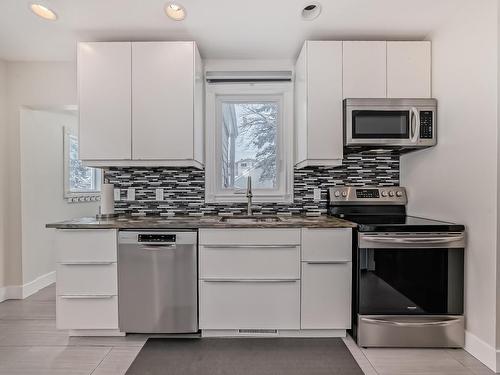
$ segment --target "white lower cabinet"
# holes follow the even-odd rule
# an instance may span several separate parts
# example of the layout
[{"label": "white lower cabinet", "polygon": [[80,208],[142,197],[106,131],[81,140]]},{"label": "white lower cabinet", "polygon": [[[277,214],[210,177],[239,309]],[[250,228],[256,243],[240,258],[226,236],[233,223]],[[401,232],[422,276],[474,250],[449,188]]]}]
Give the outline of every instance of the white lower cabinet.
[{"label": "white lower cabinet", "polygon": [[351,324],[351,319],[352,229],[299,229],[250,229],[200,230],[199,263],[199,323],[204,335],[228,335],[271,334],[295,336],[343,336]]},{"label": "white lower cabinet", "polygon": [[56,288],[57,292],[56,307],[56,320],[57,328],[72,330],[72,334],[79,335],[85,335],[87,331],[92,331],[91,335],[111,335],[120,334],[118,330],[118,297],[117,274],[117,231],[113,229],[87,230],[56,230],[56,239],[57,260],[56,269]]},{"label": "white lower cabinet", "polygon": [[231,280],[217,281],[201,280],[200,285],[200,329],[300,329],[300,280],[294,280],[254,280]]},{"label": "white lower cabinet", "polygon": [[301,302],[301,329],[349,329],[351,325],[351,286],[352,264],[351,262],[336,263],[332,262],[302,262],[302,268],[301,291],[302,295]]},{"label": "white lower cabinet", "polygon": [[105,295],[64,295],[57,297],[56,303],[57,329],[83,330],[113,330],[118,329],[118,297]]}]

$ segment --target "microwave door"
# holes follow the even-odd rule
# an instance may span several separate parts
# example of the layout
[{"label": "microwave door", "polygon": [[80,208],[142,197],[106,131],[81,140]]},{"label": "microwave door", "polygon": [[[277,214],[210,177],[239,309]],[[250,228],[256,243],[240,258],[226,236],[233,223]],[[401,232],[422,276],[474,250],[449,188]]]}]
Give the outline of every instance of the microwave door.
[{"label": "microwave door", "polygon": [[400,107],[395,109],[394,107],[372,107],[356,106],[354,107],[348,107],[345,114],[345,141],[347,146],[352,145],[395,146],[410,146],[416,143],[418,139],[418,112],[417,108],[407,107]]}]

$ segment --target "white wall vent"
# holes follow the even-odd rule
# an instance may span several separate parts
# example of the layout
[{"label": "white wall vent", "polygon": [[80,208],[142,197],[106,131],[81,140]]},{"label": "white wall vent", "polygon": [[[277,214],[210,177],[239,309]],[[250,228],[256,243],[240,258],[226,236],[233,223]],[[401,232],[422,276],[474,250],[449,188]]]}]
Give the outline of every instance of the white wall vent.
[{"label": "white wall vent", "polygon": [[266,82],[292,82],[293,71],[207,71],[205,75],[207,83],[223,83]]}]

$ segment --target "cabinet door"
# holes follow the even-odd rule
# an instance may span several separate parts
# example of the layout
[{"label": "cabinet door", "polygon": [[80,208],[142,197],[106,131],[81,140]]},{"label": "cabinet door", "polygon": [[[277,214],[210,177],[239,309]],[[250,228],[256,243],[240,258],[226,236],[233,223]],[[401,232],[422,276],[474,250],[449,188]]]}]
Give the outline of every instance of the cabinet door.
[{"label": "cabinet door", "polygon": [[345,41],[343,44],[343,98],[386,98],[386,41]]},{"label": "cabinet door", "polygon": [[391,98],[431,98],[431,43],[427,41],[417,42],[397,41],[399,42],[387,42],[387,96]]},{"label": "cabinet door", "polygon": [[199,316],[200,328],[205,329],[300,329],[300,280],[224,280],[216,281],[201,280],[200,284],[199,297]]},{"label": "cabinet door", "polygon": [[78,47],[78,81],[79,103],[79,146],[80,160],[126,160],[131,158],[131,42],[100,42],[98,43],[80,43]]},{"label": "cabinet door", "polygon": [[295,69],[294,91],[295,125],[295,164],[305,161],[307,158],[307,108],[307,68],[306,63],[307,47],[308,41],[304,45],[296,62]]},{"label": "cabinet door", "polygon": [[301,310],[301,329],[349,329],[351,326],[351,282],[352,262],[338,263],[302,262],[302,287]]},{"label": "cabinet door", "polygon": [[133,160],[180,160],[193,159],[193,135],[194,67],[194,50],[195,46],[193,42],[138,42],[132,44],[132,118]]},{"label": "cabinet door", "polygon": [[307,101],[308,105],[307,112],[308,127],[307,132],[307,141],[308,147],[307,158],[314,160],[331,160],[342,159],[343,155],[342,90],[342,42],[334,41],[307,42]]}]

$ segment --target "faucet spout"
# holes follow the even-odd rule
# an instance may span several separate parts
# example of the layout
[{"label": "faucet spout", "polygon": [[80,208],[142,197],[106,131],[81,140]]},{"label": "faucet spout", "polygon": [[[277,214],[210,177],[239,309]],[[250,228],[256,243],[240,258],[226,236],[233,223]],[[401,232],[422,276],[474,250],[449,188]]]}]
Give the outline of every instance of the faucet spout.
[{"label": "faucet spout", "polygon": [[252,215],[252,196],[253,198],[252,189],[252,185],[251,176],[248,176],[247,181],[247,195],[246,193],[247,201],[247,215],[250,216]]}]

